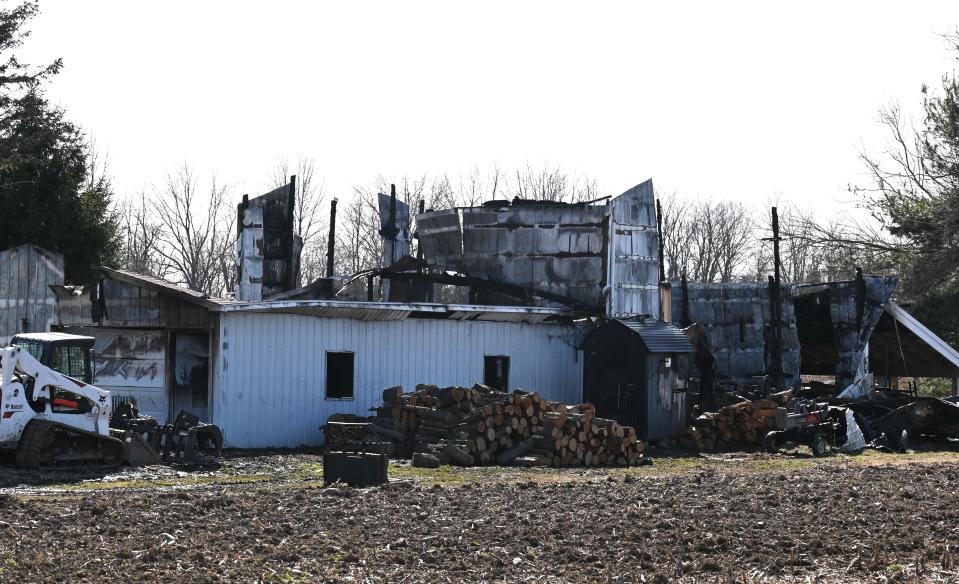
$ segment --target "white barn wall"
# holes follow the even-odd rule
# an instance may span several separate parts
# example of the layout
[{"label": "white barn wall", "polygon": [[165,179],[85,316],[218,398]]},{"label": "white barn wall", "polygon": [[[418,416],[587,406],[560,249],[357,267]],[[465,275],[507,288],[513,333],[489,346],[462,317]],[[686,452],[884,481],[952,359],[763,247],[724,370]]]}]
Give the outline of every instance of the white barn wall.
[{"label": "white barn wall", "polygon": [[[321,318],[303,315],[228,312],[221,314],[218,345],[213,365],[213,422],[223,428],[226,446],[244,448],[313,446],[323,443],[320,427],[333,412],[370,416],[369,408],[380,404],[384,387],[402,385],[408,392],[418,383],[470,386],[483,380],[483,355],[510,355],[509,389],[524,388],[537,391],[550,399],[576,403],[582,399],[582,359],[577,350],[581,336],[579,328],[567,325],[421,319],[374,321]],[[329,400],[325,399],[326,351],[354,351],[354,400]]]}]

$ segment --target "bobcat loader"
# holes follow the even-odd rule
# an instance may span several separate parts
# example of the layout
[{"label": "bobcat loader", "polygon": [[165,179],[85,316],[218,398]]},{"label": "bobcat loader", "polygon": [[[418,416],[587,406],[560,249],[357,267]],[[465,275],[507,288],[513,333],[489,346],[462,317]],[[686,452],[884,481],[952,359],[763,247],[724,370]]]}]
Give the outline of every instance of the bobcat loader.
[{"label": "bobcat loader", "polygon": [[93,338],[57,333],[38,333],[15,336],[10,347],[0,348],[0,449],[15,452],[17,464],[25,468],[115,467],[125,463],[137,465],[158,463],[165,459],[180,462],[198,462],[201,455],[211,453],[219,456],[223,435],[216,426],[201,423],[183,411],[175,423],[161,426],[152,418],[139,416],[134,408],[125,406],[119,416],[113,415],[110,392],[92,385],[91,355]]}]

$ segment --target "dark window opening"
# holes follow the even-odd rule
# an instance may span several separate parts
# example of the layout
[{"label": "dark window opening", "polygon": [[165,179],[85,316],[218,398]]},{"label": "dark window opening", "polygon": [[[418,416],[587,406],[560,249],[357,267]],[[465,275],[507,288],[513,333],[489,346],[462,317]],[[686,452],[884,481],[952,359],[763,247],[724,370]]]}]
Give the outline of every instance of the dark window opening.
[{"label": "dark window opening", "polygon": [[327,361],[326,384],[326,397],[336,399],[354,398],[354,352],[326,352]]},{"label": "dark window opening", "polygon": [[509,364],[510,360],[509,356],[488,355],[484,357],[484,384],[500,391],[508,391]]}]

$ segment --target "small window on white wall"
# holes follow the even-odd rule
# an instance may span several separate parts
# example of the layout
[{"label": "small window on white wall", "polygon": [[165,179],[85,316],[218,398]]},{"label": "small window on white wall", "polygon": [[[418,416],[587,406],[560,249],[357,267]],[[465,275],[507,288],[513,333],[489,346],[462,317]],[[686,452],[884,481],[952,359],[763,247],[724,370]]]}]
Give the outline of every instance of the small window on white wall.
[{"label": "small window on white wall", "polygon": [[354,397],[354,352],[326,352],[326,399],[350,399]]},{"label": "small window on white wall", "polygon": [[499,355],[488,355],[484,357],[484,384],[500,391],[508,391],[509,383],[509,372],[510,360],[509,356]]}]

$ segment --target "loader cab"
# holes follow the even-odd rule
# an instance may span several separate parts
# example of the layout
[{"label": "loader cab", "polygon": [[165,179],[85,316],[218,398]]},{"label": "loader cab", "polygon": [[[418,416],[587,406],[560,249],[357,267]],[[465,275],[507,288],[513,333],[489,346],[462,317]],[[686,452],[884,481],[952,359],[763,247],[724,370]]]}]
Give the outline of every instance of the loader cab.
[{"label": "loader cab", "polygon": [[22,333],[13,337],[10,344],[17,345],[27,351],[43,365],[63,374],[92,385],[94,372],[93,367],[93,356],[94,338],[90,337],[57,332],[47,333]]}]

